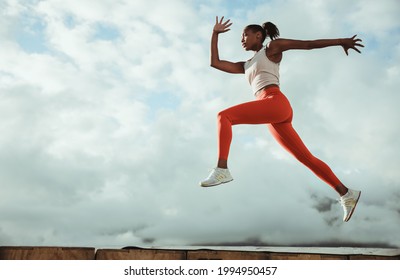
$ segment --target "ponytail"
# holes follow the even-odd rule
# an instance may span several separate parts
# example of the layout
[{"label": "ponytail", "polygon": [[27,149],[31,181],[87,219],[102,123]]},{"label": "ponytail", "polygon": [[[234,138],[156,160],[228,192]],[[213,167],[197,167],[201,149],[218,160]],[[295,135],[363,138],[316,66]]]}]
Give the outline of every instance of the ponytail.
[{"label": "ponytail", "polygon": [[274,24],[270,22],[265,22],[267,23],[262,24],[262,26],[255,24],[248,25],[245,29],[249,29],[253,31],[254,32],[261,32],[262,36],[262,42],[264,42],[266,38],[266,37],[270,37],[271,40],[273,40],[279,37],[280,34],[278,29]]},{"label": "ponytail", "polygon": [[265,30],[266,34],[266,36],[270,37],[271,40],[273,40],[279,37],[280,35],[279,30],[276,26],[276,25],[270,22],[266,22],[262,24],[262,28]]}]

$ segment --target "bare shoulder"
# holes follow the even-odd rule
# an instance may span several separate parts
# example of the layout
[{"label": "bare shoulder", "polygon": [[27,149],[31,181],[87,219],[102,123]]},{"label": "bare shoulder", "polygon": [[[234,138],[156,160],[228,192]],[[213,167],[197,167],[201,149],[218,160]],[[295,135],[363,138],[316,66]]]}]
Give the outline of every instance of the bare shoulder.
[{"label": "bare shoulder", "polygon": [[283,55],[282,51],[280,47],[280,43],[279,40],[285,40],[283,39],[277,39],[273,40],[267,45],[266,50],[266,55],[270,61],[277,63],[281,62]]},{"label": "bare shoulder", "polygon": [[269,44],[267,52],[267,57],[272,61],[276,62],[280,62],[285,51],[296,49],[309,49],[309,41],[291,39],[279,38],[278,39],[272,40]]}]

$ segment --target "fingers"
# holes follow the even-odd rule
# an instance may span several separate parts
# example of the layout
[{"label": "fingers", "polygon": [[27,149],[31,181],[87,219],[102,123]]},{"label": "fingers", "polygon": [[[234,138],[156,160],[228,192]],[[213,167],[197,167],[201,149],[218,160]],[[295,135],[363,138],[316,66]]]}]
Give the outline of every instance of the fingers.
[{"label": "fingers", "polygon": [[230,19],[229,19],[222,23],[223,16],[220,23],[221,24],[225,26],[231,26],[232,24],[231,22],[230,24]]},{"label": "fingers", "polygon": [[358,42],[362,42],[362,40],[358,38],[355,37],[358,35],[354,35],[350,40],[351,40],[351,44],[350,41],[346,48],[345,46],[344,49],[347,56],[348,54],[348,49],[350,49],[350,48],[361,54],[361,51],[357,48],[360,47],[364,47],[364,45]]},{"label": "fingers", "polygon": [[228,19],[225,23],[223,23],[224,17],[225,16],[222,16],[219,22],[219,24],[223,24],[224,25],[231,20]]},{"label": "fingers", "polygon": [[230,19],[228,19],[224,21],[224,17],[223,15],[220,19],[217,15],[215,19],[216,20],[215,25],[213,31],[219,33],[224,33],[230,30],[229,27],[234,23],[230,22]]},{"label": "fingers", "polygon": [[349,55],[349,52],[348,51],[350,48],[361,54],[361,51],[356,48],[355,46],[350,46],[352,47],[346,47],[348,48],[345,47],[343,48],[347,56]]},{"label": "fingers", "polygon": [[229,19],[224,22],[224,16],[221,17],[219,21],[219,19],[217,15],[216,17],[216,24],[220,24],[228,27],[233,24],[231,22],[230,24],[230,19]]},{"label": "fingers", "polygon": [[232,24],[232,23],[227,24],[228,22],[225,23],[225,28],[229,28]]},{"label": "fingers", "polygon": [[356,47],[364,47],[364,45],[359,43],[360,42],[362,42],[362,40],[358,38],[356,39],[355,40],[356,35],[352,37],[353,41],[353,45],[354,46],[350,47],[359,53],[361,53],[361,51]]},{"label": "fingers", "polygon": [[352,47],[352,49],[353,49],[359,53],[361,54],[361,51],[356,48],[357,47]]},{"label": "fingers", "polygon": [[354,41],[354,45],[362,47],[363,47],[365,46],[357,42],[362,42],[362,40],[361,39],[357,39],[355,40]]},{"label": "fingers", "polygon": [[356,40],[356,36],[358,35],[354,35],[351,39],[353,40],[354,45],[359,47],[363,47],[365,46],[357,42],[362,42],[362,39],[358,38]]}]

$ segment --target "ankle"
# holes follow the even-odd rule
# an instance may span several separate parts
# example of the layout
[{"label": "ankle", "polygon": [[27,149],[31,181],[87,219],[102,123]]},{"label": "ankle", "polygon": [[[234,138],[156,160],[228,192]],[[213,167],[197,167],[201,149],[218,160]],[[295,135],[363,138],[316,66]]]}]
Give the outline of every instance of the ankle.
[{"label": "ankle", "polygon": [[217,165],[218,168],[224,169],[228,169],[227,160],[221,159],[219,159]]},{"label": "ankle", "polygon": [[342,184],[341,184],[336,187],[336,191],[338,192],[341,197],[348,193],[348,191],[349,189],[345,186]]},{"label": "ankle", "polygon": [[348,195],[349,189],[345,187],[339,190],[338,191],[339,195],[341,196],[345,196],[347,193]]}]

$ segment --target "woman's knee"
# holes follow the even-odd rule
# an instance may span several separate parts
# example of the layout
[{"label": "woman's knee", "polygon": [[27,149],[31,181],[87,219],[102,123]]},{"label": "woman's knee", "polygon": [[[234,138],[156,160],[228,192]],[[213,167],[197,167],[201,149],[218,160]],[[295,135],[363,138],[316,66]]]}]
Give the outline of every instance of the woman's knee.
[{"label": "woman's knee", "polygon": [[310,153],[311,154],[302,155],[297,157],[298,160],[303,164],[308,167],[312,169],[313,167],[317,166],[319,162],[318,158],[317,158]]},{"label": "woman's knee", "polygon": [[222,110],[224,111],[220,111],[217,115],[217,119],[219,122],[224,121],[226,120],[230,122],[230,120],[228,110]]}]

